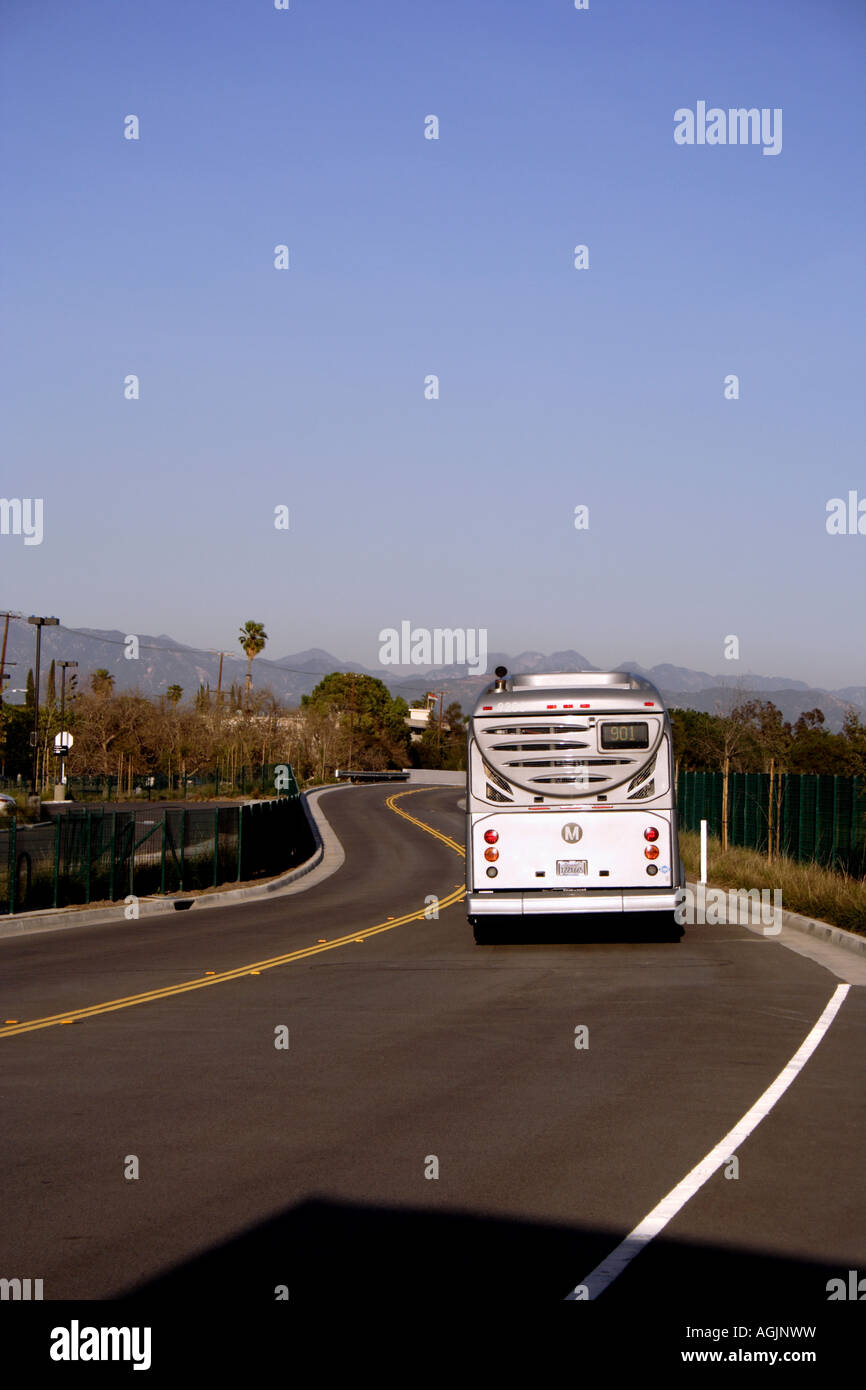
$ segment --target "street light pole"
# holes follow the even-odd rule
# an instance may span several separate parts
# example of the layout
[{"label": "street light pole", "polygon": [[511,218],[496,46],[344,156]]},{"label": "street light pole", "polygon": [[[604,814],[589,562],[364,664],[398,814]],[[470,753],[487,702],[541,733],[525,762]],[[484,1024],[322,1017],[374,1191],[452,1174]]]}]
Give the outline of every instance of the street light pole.
[{"label": "street light pole", "polygon": [[34,728],[31,737],[33,748],[33,791],[37,795],[39,726],[40,684],[41,634],[42,627],[46,625],[59,625],[59,619],[55,617],[48,617],[32,615],[28,617],[28,624],[36,626],[35,695]]},{"label": "street light pole", "polygon": [[[63,660],[58,663],[61,667],[62,672],[61,679],[61,703],[60,718],[61,748],[64,748],[63,739],[65,732],[65,690],[66,668],[78,668],[78,661]],[[60,783],[64,788],[66,784],[65,767],[65,752],[61,752]]]}]

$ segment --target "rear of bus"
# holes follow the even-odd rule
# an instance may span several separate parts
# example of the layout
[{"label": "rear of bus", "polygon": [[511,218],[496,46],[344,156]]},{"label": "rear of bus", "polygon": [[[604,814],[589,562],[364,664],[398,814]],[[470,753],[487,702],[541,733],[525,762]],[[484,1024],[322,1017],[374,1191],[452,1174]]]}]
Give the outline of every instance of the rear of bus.
[{"label": "rear of bus", "polygon": [[473,924],[492,916],[592,912],[674,912],[684,877],[678,848],[671,725],[659,693],[649,681],[626,672],[578,672],[510,677],[498,667],[495,682],[482,693],[470,718],[467,769],[467,915]]}]

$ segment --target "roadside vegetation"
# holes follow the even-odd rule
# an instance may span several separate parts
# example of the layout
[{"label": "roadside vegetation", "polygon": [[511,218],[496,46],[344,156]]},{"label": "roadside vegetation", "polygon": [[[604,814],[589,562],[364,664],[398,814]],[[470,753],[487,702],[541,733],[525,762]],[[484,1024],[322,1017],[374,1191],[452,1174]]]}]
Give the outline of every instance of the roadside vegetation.
[{"label": "roadside vegetation", "polygon": [[[768,861],[767,854],[741,847],[730,847],[724,853],[719,838],[708,837],[707,858],[707,885],[722,888],[764,888],[781,890],[783,908],[866,936],[866,881],[824,867],[812,862],[804,864],[779,855]],[[688,879],[696,882],[700,871],[700,834],[695,832],[680,830],[680,847]]]},{"label": "roadside vegetation", "polygon": [[[68,777],[110,780],[113,798],[131,795],[156,777],[161,795],[208,796],[239,787],[242,772],[287,762],[301,785],[331,780],[339,767],[371,771],[412,767],[460,769],[465,766],[466,725],[459,703],[434,711],[419,737],[413,737],[408,723],[409,705],[401,698],[393,698],[382,681],[364,674],[339,672],[326,675],[296,709],[280,703],[269,691],[250,688],[254,653],[266,639],[260,624],[247,624],[245,635],[249,666],[246,686],[215,692],[202,685],[190,699],[178,684],[170,685],[164,694],[152,699],[136,691],[114,692],[114,679],[105,669],[92,672],[84,689],[67,686],[63,724],[74,740],[65,764]],[[34,725],[34,691],[30,682],[30,699],[22,706],[4,705],[0,711],[0,747],[7,785],[20,776],[25,784],[32,776],[30,733]],[[52,752],[61,721],[52,670],[39,710],[39,783],[44,792],[59,778],[59,761]],[[198,788],[187,787],[188,779],[199,779]]]},{"label": "roadside vegetation", "polygon": [[671,708],[670,715],[674,737],[674,751],[678,770],[722,772],[767,772],[851,776],[866,776],[866,726],[851,707],[844,717],[841,731],[837,735],[827,729],[825,715],[819,708],[804,712],[793,725],[783,719],[781,711],[770,701],[749,700],[735,705],[729,712],[712,714],[688,709]]}]

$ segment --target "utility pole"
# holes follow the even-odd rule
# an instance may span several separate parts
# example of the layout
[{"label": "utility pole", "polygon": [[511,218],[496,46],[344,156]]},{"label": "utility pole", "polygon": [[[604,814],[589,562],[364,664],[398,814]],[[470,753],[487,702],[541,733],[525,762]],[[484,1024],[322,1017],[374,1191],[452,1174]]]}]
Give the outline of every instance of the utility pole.
[{"label": "utility pole", "polygon": [[28,623],[36,627],[35,697],[34,728],[31,734],[31,741],[33,749],[33,793],[38,795],[38,754],[39,732],[40,680],[41,631],[44,625],[59,625],[59,619],[55,617],[48,617],[32,615],[28,617]]},{"label": "utility pole", "polygon": [[[3,684],[12,678],[12,673],[3,671],[0,675],[0,711],[2,711],[3,695]],[[8,661],[4,663],[7,668],[17,664],[16,662],[10,662]]]},{"label": "utility pole", "polygon": [[[223,661],[225,656],[230,653],[208,649],[219,657],[218,680],[216,695],[216,726],[221,734],[223,701],[222,686]],[[218,751],[215,773],[215,795],[219,798],[220,784],[220,760]],[[232,764],[231,777],[233,791],[234,785],[234,769]]]},{"label": "utility pole", "polygon": [[[19,613],[6,611],[0,614],[4,619],[4,628],[2,644],[2,652],[0,652],[0,707],[2,707],[2,697],[3,683],[5,678],[6,654],[9,625],[10,619],[19,619],[22,615]],[[18,664],[10,662],[9,665]]]},{"label": "utility pole", "polygon": [[[12,678],[10,674],[3,673],[0,676],[0,776],[6,777],[5,751],[6,753],[5,728],[2,714],[3,694],[3,689],[4,683]],[[7,667],[18,663],[13,662],[6,662]]]},{"label": "utility pole", "polygon": [[5,754],[5,735],[2,716],[3,694],[4,681],[11,679],[11,673],[7,676],[4,667],[18,664],[14,662],[6,662],[5,656],[9,622],[11,618],[18,618],[22,615],[6,612],[2,615],[5,619],[2,652],[0,656],[0,775],[5,777],[6,773]]},{"label": "utility pole", "polygon": [[214,654],[219,656],[218,682],[216,695],[217,699],[217,710],[221,709],[222,705],[222,683],[223,661],[225,656],[234,654],[213,649],[209,649]]},{"label": "utility pole", "polygon": [[441,762],[441,743],[442,721],[442,703],[444,696],[444,691],[438,692],[439,700],[439,711],[437,735],[437,761]]}]

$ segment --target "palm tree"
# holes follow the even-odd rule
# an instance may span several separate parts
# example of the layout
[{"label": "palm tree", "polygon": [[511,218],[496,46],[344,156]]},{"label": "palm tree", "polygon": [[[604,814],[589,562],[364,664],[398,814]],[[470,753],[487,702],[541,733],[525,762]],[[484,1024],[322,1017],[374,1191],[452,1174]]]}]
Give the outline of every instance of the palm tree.
[{"label": "palm tree", "polygon": [[183,691],[179,684],[172,684],[167,689],[167,698],[173,706],[176,706],[182,697]]},{"label": "palm tree", "polygon": [[248,704],[252,682],[251,677],[251,668],[252,660],[263,650],[268,639],[263,624],[250,620],[240,629],[239,642],[248,659],[248,668],[246,680],[246,704]]},{"label": "palm tree", "polygon": [[94,695],[104,698],[110,696],[113,692],[115,678],[106,668],[99,668],[91,674],[90,679],[91,688]]}]

